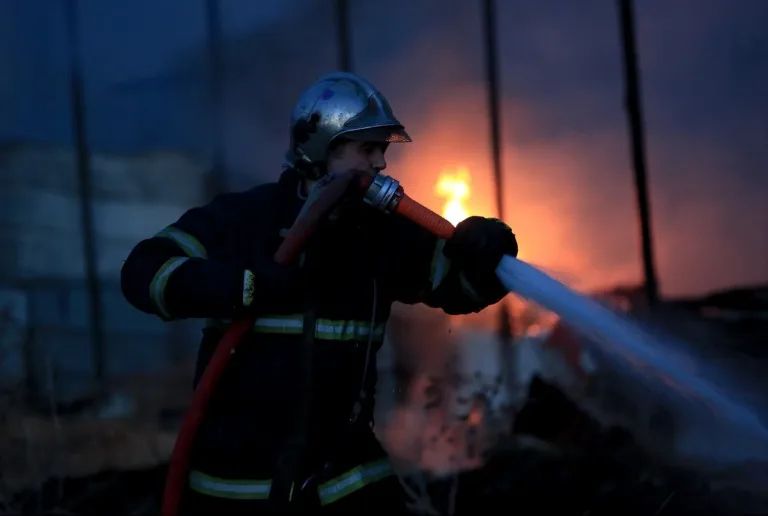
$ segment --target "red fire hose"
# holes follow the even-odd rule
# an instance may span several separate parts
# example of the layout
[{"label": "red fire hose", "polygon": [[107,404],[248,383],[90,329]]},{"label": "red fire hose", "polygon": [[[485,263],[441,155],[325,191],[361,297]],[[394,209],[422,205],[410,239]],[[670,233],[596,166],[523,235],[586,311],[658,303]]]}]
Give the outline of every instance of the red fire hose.
[{"label": "red fire hose", "polygon": [[297,219],[274,256],[276,262],[283,264],[293,263],[304,247],[308,238],[313,234],[317,225],[323,217],[347,191],[351,187],[363,193],[363,200],[378,209],[405,217],[420,225],[440,238],[450,238],[455,228],[450,222],[406,195],[398,182],[387,176],[368,176],[350,172],[341,175],[340,179],[331,184],[323,195],[312,207],[309,212]]},{"label": "red fire hose", "polygon": [[[363,201],[380,210],[406,217],[441,238],[449,238],[455,229],[450,222],[406,195],[398,182],[387,176],[378,175],[374,177],[347,172],[329,185],[306,212],[302,212],[292,226],[274,257],[279,264],[290,264],[297,258],[307,241],[323,218],[351,188],[363,194]],[[199,427],[204,417],[208,403],[234,351],[253,324],[255,316],[248,316],[234,322],[222,337],[199,382],[179,431],[171,457],[167,473],[161,512],[162,516],[178,516],[182,498],[189,471],[190,452]]]}]

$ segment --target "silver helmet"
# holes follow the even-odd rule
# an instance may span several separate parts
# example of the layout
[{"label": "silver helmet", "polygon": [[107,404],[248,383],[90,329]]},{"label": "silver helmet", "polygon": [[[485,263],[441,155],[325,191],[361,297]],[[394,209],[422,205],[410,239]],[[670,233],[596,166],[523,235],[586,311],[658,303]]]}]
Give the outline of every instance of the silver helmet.
[{"label": "silver helmet", "polygon": [[292,113],[290,123],[291,137],[287,160],[288,165],[312,176],[324,174],[329,147],[334,140],[340,136],[356,140],[390,142],[411,142],[403,126],[395,117],[385,97],[369,82],[356,74],[345,72],[336,72],[324,75],[302,93]]}]

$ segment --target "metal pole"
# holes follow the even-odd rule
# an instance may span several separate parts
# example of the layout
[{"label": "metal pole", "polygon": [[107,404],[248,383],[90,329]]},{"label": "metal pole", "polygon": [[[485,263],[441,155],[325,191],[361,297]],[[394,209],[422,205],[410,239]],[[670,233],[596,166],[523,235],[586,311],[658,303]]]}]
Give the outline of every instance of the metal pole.
[{"label": "metal pole", "polygon": [[[505,220],[503,197],[502,165],[498,93],[498,74],[497,41],[495,21],[495,7],[494,0],[484,0],[483,4],[486,68],[486,77],[488,97],[488,108],[490,123],[490,130],[491,150],[496,198],[496,210],[499,219]],[[499,320],[499,337],[505,349],[511,341],[513,328],[507,303],[504,299],[500,305]]]},{"label": "metal pole", "polygon": [[493,173],[495,182],[496,204],[496,210],[500,219],[504,221],[504,214],[500,131],[498,97],[498,81],[497,42],[495,22],[495,9],[494,0],[484,0],[484,16],[486,63],[486,75],[488,98],[488,107],[490,122],[491,149],[493,164]]},{"label": "metal pole", "polygon": [[642,248],[642,254],[646,294],[649,305],[654,305],[658,300],[658,287],[653,256],[650,214],[647,185],[644,140],[644,133],[636,45],[632,0],[619,0],[620,22],[622,33],[626,96],[626,105],[631,141],[631,148],[640,221]]},{"label": "metal pole", "polygon": [[97,267],[98,263],[93,219],[92,182],[89,150],[87,145],[85,113],[81,66],[79,53],[80,49],[77,9],[77,0],[66,0],[66,12],[69,37],[70,71],[70,84],[72,119],[76,150],[79,190],[81,222],[86,279],[89,298],[89,327],[93,350],[94,373],[98,388],[104,393],[106,387],[104,338],[101,297]]},{"label": "metal pole", "polygon": [[336,0],[338,46],[339,56],[338,55],[339,65],[341,70],[350,72],[352,71],[351,56],[351,40],[349,30],[349,13],[347,0]]},{"label": "metal pole", "polygon": [[223,73],[221,37],[221,16],[219,0],[205,0],[207,37],[209,60],[209,92],[211,105],[213,154],[212,159],[212,169],[209,173],[207,187],[210,193],[215,194],[222,193],[226,187],[227,177],[224,153],[223,122]]}]

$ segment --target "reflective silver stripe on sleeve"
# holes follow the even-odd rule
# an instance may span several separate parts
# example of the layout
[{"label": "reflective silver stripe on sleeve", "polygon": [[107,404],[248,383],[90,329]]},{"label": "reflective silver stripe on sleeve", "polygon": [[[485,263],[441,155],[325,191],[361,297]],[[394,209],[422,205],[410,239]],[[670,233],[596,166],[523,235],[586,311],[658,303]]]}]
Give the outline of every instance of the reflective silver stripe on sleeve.
[{"label": "reflective silver stripe on sleeve", "polygon": [[150,298],[162,316],[167,319],[171,318],[166,306],[165,297],[165,289],[172,273],[189,259],[188,257],[173,257],[166,261],[159,269],[150,283],[149,289],[150,291]]},{"label": "reflective silver stripe on sleeve", "polygon": [[205,248],[196,237],[171,225],[165,228],[154,236],[157,237],[170,239],[181,249],[182,249],[187,256],[195,258],[207,258],[207,252]]}]

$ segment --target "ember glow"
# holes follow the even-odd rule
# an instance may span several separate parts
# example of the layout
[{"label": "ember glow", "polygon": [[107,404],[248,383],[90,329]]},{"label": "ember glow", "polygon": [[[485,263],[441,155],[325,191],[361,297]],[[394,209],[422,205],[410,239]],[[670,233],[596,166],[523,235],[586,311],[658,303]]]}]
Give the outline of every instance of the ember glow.
[{"label": "ember glow", "polygon": [[446,199],[445,203],[442,210],[442,215],[454,225],[470,216],[466,203],[470,194],[470,176],[468,168],[460,166],[453,169],[444,169],[439,178],[435,186],[435,192],[438,197]]}]

